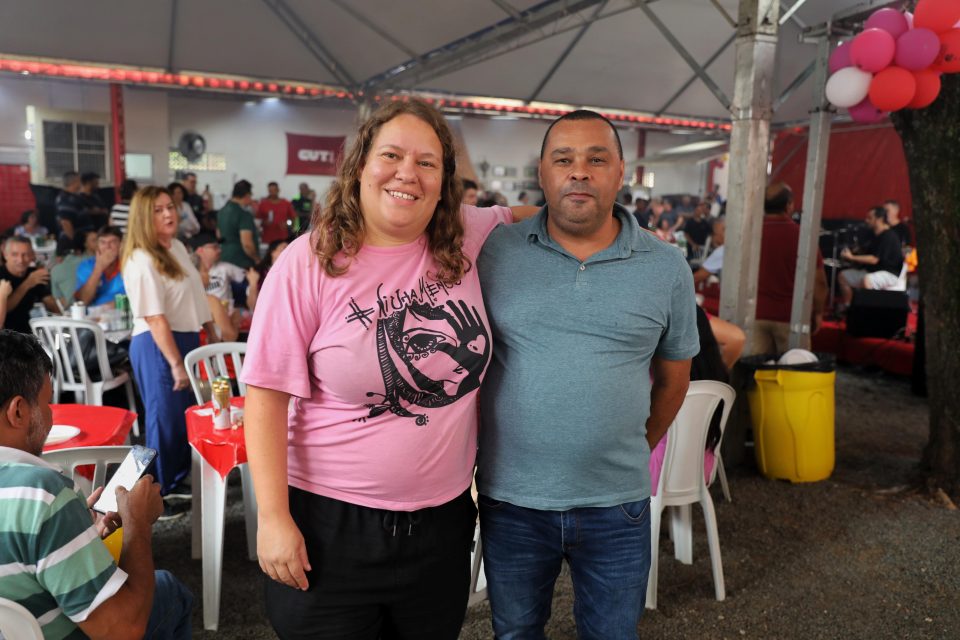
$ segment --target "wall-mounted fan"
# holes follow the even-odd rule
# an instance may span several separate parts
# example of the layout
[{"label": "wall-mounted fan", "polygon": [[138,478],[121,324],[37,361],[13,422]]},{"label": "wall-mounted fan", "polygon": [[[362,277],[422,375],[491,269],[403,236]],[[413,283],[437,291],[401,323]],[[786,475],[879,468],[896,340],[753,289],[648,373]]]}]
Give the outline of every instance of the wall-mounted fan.
[{"label": "wall-mounted fan", "polygon": [[191,131],[186,131],[181,135],[176,149],[190,162],[194,162],[200,159],[205,152],[206,148],[205,138],[198,133]]}]

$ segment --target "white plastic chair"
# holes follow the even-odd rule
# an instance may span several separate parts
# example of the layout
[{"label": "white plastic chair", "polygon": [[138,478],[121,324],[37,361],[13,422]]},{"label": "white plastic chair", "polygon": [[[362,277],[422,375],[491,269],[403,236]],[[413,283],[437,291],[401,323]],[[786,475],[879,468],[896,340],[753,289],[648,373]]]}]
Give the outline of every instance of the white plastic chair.
[{"label": "white plastic chair", "polygon": [[[185,357],[185,366],[191,386],[194,392],[197,403],[202,404],[210,400],[209,380],[218,376],[230,377],[228,372],[227,359],[232,363],[240,395],[245,397],[246,387],[240,380],[239,376],[247,347],[246,343],[238,342],[223,342],[202,346],[189,352]],[[201,380],[199,366],[202,362],[208,380]]]},{"label": "white plastic chair", "polygon": [[[42,453],[42,459],[63,469],[64,474],[72,478],[77,486],[85,491],[88,496],[93,488],[105,485],[107,472],[110,465],[120,465],[132,447],[123,445],[121,446],[79,447],[56,450]],[[94,465],[94,473],[92,481],[77,472],[77,467]]]},{"label": "white plastic chair", "polygon": [[483,567],[482,556],[482,545],[479,525],[477,525],[475,530],[471,555],[471,574],[470,587],[468,601],[468,607],[483,601],[487,599],[486,579]]},{"label": "white plastic chair", "polygon": [[[690,383],[684,402],[666,436],[668,439],[656,495],[651,497],[651,563],[645,607],[655,609],[657,605],[657,591],[660,529],[662,513],[665,507],[672,507],[671,536],[674,541],[676,559],[687,564],[692,564],[692,530],[691,505],[698,502],[703,510],[710,553],[716,598],[719,602],[725,599],[725,590],[718,533],[714,507],[703,472],[706,440],[711,420],[720,402],[723,406],[720,424],[721,438],[736,394],[731,386],[717,381],[695,381]],[[710,479],[714,479],[720,458]],[[719,452],[719,441],[714,451]]]},{"label": "white plastic chair", "polygon": [[[192,453],[192,528],[191,553],[193,559],[203,558],[203,607],[204,629],[216,630],[218,626],[221,588],[226,480],[220,476],[219,472],[203,460],[195,448]],[[208,380],[219,375],[228,376],[227,357],[232,362],[241,396],[245,395],[246,387],[239,379],[246,343],[230,342],[202,346],[185,355],[185,367],[198,404],[208,401],[209,383],[200,379],[199,366],[202,362]],[[250,560],[257,560],[256,546],[257,528],[257,506],[248,464],[239,465],[243,496],[248,553]]]},{"label": "white plastic chair", "polygon": [[9,640],[43,640],[43,633],[37,620],[32,616],[28,610],[21,605],[5,598],[0,598],[0,636]]},{"label": "white plastic chair", "polygon": [[[73,391],[82,404],[102,406],[104,392],[123,386],[126,393],[128,409],[136,411],[132,380],[127,372],[114,373],[108,361],[106,341],[103,329],[96,322],[61,317],[31,318],[30,325],[33,332],[48,352],[54,355],[54,368],[57,379],[55,386],[59,392]],[[79,331],[90,331],[94,336],[100,380],[95,382],[86,368],[79,339]],[[139,437],[139,425],[135,421],[132,434]]]}]

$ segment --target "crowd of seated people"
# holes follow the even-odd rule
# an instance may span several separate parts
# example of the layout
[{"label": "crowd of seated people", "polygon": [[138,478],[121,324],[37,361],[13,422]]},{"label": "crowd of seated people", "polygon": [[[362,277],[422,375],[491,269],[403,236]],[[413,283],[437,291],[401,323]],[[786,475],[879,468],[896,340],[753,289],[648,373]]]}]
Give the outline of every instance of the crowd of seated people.
[{"label": "crowd of seated people", "polygon": [[[99,175],[68,172],[62,177],[64,186],[56,200],[56,226],[51,230],[41,224],[39,212],[33,209],[23,212],[17,225],[0,234],[0,326],[27,333],[31,316],[69,314],[69,307],[78,302],[92,308],[113,305],[117,295],[127,293],[121,267],[121,258],[130,216],[130,204],[140,186],[133,180],[123,180],[118,190],[119,200],[114,204],[104,203],[98,194]],[[296,207],[281,197],[277,182],[270,182],[258,208],[250,182],[241,179],[234,188],[234,197],[218,212],[208,198],[196,193],[196,174],[186,174],[181,182],[172,182],[166,189],[178,214],[177,237],[193,250],[193,260],[202,275],[220,337],[229,341],[242,337],[245,318],[252,313],[262,279],[300,226],[299,213],[313,207],[309,190],[303,188]],[[259,240],[262,231],[269,244],[261,256]],[[37,249],[45,245],[51,248],[49,256]]]}]

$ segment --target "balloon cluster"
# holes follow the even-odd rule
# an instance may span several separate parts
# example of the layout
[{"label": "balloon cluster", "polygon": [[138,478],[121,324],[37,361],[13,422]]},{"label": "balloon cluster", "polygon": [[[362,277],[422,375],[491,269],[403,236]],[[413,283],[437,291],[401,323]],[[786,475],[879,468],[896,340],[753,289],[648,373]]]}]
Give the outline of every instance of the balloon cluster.
[{"label": "balloon cluster", "polygon": [[828,64],[831,75],[826,85],[826,97],[837,107],[847,108],[853,121],[868,123],[877,122],[891,112],[906,108],[917,109],[929,106],[937,97],[941,88],[941,73],[960,73],[960,0],[920,0],[913,14],[889,8],[878,10],[869,17],[862,32],[833,50]]}]

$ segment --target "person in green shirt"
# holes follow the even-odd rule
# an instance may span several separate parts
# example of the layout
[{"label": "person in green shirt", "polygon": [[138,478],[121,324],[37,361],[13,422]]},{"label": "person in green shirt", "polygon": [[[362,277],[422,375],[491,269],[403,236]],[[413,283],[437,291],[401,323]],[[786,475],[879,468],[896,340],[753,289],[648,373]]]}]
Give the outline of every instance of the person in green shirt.
[{"label": "person in green shirt", "polygon": [[291,200],[291,204],[297,214],[298,218],[294,223],[295,227],[293,230],[295,234],[299,235],[308,229],[314,206],[314,198],[311,193],[308,183],[304,182],[299,184],[299,195]]},{"label": "person in green shirt", "polygon": [[250,210],[252,199],[252,184],[246,180],[240,180],[234,185],[231,200],[217,213],[217,225],[222,244],[222,261],[236,265],[247,270],[259,261],[258,248],[259,238],[253,215]]},{"label": "person in green shirt", "polygon": [[52,267],[50,285],[52,294],[64,308],[69,307],[73,302],[73,295],[76,290],[77,265],[85,259],[95,255],[97,246],[97,232],[92,229],[83,229],[75,236],[73,250],[63,256],[61,261]]}]

